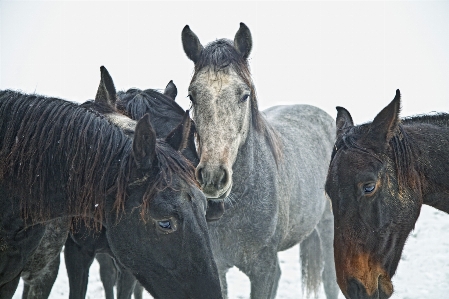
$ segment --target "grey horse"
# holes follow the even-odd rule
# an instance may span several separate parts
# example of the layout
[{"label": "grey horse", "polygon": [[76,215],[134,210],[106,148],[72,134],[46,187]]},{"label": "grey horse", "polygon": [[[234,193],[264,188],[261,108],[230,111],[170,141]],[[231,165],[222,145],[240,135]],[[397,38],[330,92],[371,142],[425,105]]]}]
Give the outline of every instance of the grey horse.
[{"label": "grey horse", "polygon": [[335,135],[335,127],[332,117],[318,108],[307,105],[275,106],[261,113],[258,109],[255,88],[251,78],[247,59],[253,46],[250,30],[242,22],[234,40],[219,39],[203,47],[195,33],[186,25],[182,32],[182,40],[185,53],[195,63],[195,71],[189,87],[189,95],[197,131],[197,144],[200,162],[196,169],[196,176],[208,200],[207,218],[214,256],[218,267],[223,296],[227,297],[226,271],[234,265],[249,277],[251,284],[251,299],[275,298],[281,272],[277,253],[300,243],[303,288],[308,296],[317,291],[323,281],[327,298],[337,298],[338,294],[333,253],[333,217],[329,201],[325,198],[324,185]]}]

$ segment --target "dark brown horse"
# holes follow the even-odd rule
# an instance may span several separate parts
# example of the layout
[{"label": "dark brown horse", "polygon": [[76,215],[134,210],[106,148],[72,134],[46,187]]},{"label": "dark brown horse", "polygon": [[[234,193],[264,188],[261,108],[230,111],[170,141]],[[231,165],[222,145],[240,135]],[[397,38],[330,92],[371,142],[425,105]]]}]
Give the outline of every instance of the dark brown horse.
[{"label": "dark brown horse", "polygon": [[348,111],[337,106],[337,137],[333,152],[326,183],[326,192],[331,199],[335,219],[334,232],[334,249],[338,284],[347,298],[389,298],[393,292],[392,278],[396,271],[405,242],[419,215],[422,203],[449,213],[449,114],[424,115],[402,119],[399,118],[400,104],[400,93],[398,89],[394,100],[378,114],[372,123],[355,126]]}]

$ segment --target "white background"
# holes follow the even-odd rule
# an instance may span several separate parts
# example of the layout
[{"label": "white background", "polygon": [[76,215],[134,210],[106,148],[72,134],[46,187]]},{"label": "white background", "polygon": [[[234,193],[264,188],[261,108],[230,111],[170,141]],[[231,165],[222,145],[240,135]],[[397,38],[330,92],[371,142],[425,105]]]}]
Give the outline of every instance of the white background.
[{"label": "white background", "polygon": [[[407,116],[435,111],[449,112],[449,1],[422,1],[414,2],[398,1],[258,2],[254,1],[198,2],[185,1],[143,2],[107,1],[0,1],[0,89],[18,89],[28,93],[36,93],[81,102],[94,98],[99,82],[101,65],[107,66],[118,90],[125,90],[131,87],[163,89],[170,79],[178,86],[178,101],[184,108],[188,108],[187,89],[193,70],[193,64],[184,54],[181,42],[181,30],[187,23],[204,45],[218,38],[233,39],[241,21],[251,29],[253,39],[253,50],[249,60],[261,108],[279,104],[306,103],[318,106],[336,117],[335,106],[343,106],[351,112],[354,120],[358,124],[372,120],[377,113],[392,100],[398,87],[402,93],[402,115]],[[444,298],[449,292],[449,246],[448,242],[449,217],[430,209],[424,217],[421,231],[417,229],[407,244],[405,258],[401,262],[396,279],[397,298]],[[284,265],[297,268],[285,269],[278,298],[299,298],[300,288],[296,248],[283,256]],[[234,270],[230,275],[231,298],[248,298],[248,282]],[[51,298],[67,298],[66,277],[60,277]],[[89,296],[97,299],[101,293],[99,285]],[[442,250],[428,252],[427,248]]]}]

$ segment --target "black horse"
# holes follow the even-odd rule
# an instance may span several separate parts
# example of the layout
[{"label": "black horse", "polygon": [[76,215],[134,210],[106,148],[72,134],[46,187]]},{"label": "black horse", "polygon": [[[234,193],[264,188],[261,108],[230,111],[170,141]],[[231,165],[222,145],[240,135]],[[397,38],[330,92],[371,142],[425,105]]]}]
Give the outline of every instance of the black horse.
[{"label": "black horse", "polygon": [[[175,101],[177,90],[175,85],[171,80],[167,85],[163,93],[153,89],[142,90],[136,89],[130,89],[125,92],[117,92],[117,98],[110,101],[104,101],[100,99],[83,103],[82,106],[101,113],[125,129],[128,135],[132,136],[135,122],[130,119],[123,118],[123,114],[129,116],[133,119],[139,119],[148,112],[152,125],[156,130],[156,138],[165,138],[174,134],[181,133],[183,129],[188,131],[187,143],[179,148],[195,167],[198,163],[199,159],[196,153],[194,142],[194,126],[185,126],[181,130],[176,128],[180,124],[190,120],[183,109]],[[100,265],[100,275],[105,291],[106,299],[114,298],[113,286],[117,281],[117,299],[129,299],[134,292],[134,298],[141,298],[142,289],[139,284],[129,272],[115,263],[110,256],[112,256],[105,236],[106,232],[105,228],[96,233],[89,230],[81,223],[77,223],[66,242],[64,254],[70,287],[69,299],[78,299],[85,298],[87,288],[89,269],[95,256]]]},{"label": "black horse", "polygon": [[335,220],[334,250],[338,285],[347,298],[389,298],[393,292],[392,278],[396,271],[405,242],[419,215],[422,204],[427,204],[449,214],[449,114],[425,115],[399,119],[400,94],[398,89],[392,102],[377,115],[372,123],[354,126],[350,113],[345,108],[337,107],[337,138],[334,148],[326,182],[326,192],[331,199]]},{"label": "black horse", "polygon": [[[63,217],[80,217],[87,224],[94,220],[93,228],[107,227],[106,234],[111,250],[119,263],[128,269],[155,298],[221,298],[217,269],[212,255],[205,217],[207,203],[205,198],[196,185],[193,166],[171,146],[172,142],[177,149],[180,141],[173,137],[167,141],[157,139],[147,114],[136,125],[133,139],[101,115],[64,100],[34,95],[28,95],[8,90],[0,92],[0,203],[3,208],[0,212],[0,298],[12,298],[22,271],[39,245],[45,232],[47,222]],[[115,97],[116,93],[112,80],[106,70],[102,67],[102,79],[96,98],[107,100]]]}]

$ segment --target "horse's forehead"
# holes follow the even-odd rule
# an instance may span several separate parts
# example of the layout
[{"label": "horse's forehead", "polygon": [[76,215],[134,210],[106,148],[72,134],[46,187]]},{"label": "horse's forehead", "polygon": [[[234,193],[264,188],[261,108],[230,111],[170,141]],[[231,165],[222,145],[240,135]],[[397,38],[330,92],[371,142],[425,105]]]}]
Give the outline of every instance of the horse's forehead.
[{"label": "horse's forehead", "polygon": [[206,88],[215,93],[218,93],[229,87],[235,88],[242,87],[246,86],[243,79],[230,67],[219,71],[214,71],[211,67],[200,71],[196,74],[195,78],[190,87],[192,89],[199,88],[201,89]]},{"label": "horse's forehead", "polygon": [[338,151],[334,159],[335,159],[335,163],[332,163],[335,170],[335,175],[340,178],[340,182],[356,179],[360,173],[375,172],[380,167],[380,162],[375,158],[369,154],[359,150],[351,149],[340,149],[340,153]]}]

